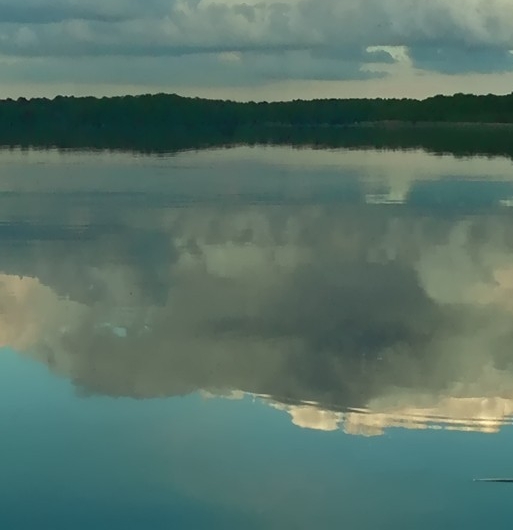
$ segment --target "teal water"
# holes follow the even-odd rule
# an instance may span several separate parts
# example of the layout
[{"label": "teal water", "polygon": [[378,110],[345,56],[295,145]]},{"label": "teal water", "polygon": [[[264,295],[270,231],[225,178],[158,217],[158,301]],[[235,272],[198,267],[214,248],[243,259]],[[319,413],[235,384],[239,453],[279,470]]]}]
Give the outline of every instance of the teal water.
[{"label": "teal water", "polygon": [[513,404],[513,162],[503,159],[437,157],[420,152],[339,151],[241,148],[156,157],[122,153],[3,150],[0,160],[0,529],[321,528],[510,528],[512,485],[474,482],[476,478],[513,476],[511,455]]}]

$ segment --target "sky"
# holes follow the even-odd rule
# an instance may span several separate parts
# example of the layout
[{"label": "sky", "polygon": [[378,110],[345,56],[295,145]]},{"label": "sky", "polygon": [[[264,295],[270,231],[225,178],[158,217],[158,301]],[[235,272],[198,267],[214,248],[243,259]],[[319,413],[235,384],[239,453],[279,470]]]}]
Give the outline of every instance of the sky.
[{"label": "sky", "polygon": [[75,95],[104,95],[157,92],[174,92],[184,95],[249,100],[284,100],[298,98],[346,97],[425,97],[439,93],[511,93],[513,83],[513,0],[308,0],[94,0],[0,0],[0,97]]}]

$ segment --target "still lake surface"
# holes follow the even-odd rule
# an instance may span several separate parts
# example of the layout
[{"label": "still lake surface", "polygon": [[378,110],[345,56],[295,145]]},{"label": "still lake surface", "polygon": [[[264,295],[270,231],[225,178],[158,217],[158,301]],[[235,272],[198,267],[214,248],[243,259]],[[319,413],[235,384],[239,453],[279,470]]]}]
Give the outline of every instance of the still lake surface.
[{"label": "still lake surface", "polygon": [[510,529],[513,518],[513,485],[475,482],[476,477],[513,477],[513,162],[505,158],[434,156],[421,151],[321,150],[260,146],[156,156],[128,153],[0,150],[0,529],[141,530],[182,529]]}]

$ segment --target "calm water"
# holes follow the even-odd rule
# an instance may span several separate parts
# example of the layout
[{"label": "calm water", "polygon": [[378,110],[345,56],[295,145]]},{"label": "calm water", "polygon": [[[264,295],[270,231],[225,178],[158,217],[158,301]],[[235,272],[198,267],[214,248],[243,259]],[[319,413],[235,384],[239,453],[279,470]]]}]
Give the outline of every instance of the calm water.
[{"label": "calm water", "polygon": [[503,159],[437,157],[420,152],[338,151],[244,148],[156,157],[119,154],[0,151],[0,529],[148,530],[179,529],[394,529],[511,528],[513,484],[476,483],[473,478],[513,477],[513,162]]}]

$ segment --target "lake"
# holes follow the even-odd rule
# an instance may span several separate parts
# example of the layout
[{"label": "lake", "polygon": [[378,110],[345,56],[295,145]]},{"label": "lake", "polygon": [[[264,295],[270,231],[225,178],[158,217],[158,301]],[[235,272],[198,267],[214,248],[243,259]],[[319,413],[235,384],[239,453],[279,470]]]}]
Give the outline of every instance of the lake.
[{"label": "lake", "polygon": [[7,149],[0,151],[0,496],[0,529],[102,530],[220,529],[510,529],[513,484],[478,482],[477,478],[513,478],[513,164],[510,158],[429,154],[421,150],[393,151],[240,146],[235,148],[152,155],[126,152]]}]

